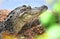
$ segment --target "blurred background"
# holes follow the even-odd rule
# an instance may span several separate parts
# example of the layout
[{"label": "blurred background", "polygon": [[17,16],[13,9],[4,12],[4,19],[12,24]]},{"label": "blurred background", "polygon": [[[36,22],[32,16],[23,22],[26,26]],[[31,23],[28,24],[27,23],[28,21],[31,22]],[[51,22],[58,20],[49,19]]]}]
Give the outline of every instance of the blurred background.
[{"label": "blurred background", "polygon": [[[57,2],[60,2],[60,0],[0,0],[0,22],[3,22],[7,18],[7,16],[9,14],[9,12],[11,12],[11,10],[14,10],[15,8],[23,5],[31,6],[31,7],[39,7],[43,5],[45,5],[48,6],[48,9],[52,9],[53,5]],[[8,38],[4,36],[10,36],[11,39],[12,34],[7,35],[7,33],[9,33],[9,32],[5,32],[3,34],[4,37],[3,38],[8,39],[9,37]],[[38,28],[36,30],[38,30]],[[28,31],[29,34],[29,31]],[[1,30],[3,30],[1,29]],[[31,31],[32,32],[32,31]],[[25,32],[24,32],[25,33]],[[27,32],[26,32],[27,33]],[[11,36],[10,35],[11,35]],[[43,37],[43,36],[42,37]]]}]

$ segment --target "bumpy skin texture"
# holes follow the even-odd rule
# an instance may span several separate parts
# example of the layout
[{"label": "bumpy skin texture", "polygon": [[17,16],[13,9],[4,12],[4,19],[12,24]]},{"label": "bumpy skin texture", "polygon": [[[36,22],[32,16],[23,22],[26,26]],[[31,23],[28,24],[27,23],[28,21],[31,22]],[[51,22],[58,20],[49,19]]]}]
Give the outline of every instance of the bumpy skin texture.
[{"label": "bumpy skin texture", "polygon": [[[32,21],[33,20],[38,18],[40,14],[48,9],[47,6],[44,5],[40,7],[31,8],[30,6],[23,5],[23,6],[15,8],[14,10],[10,12],[10,13],[5,20],[4,23],[6,30],[10,31],[11,33],[14,32],[12,33],[17,33],[21,30],[24,25]],[[27,27],[27,26],[26,25],[26,27]]]},{"label": "bumpy skin texture", "polygon": [[0,33],[6,29],[4,27],[6,26],[1,22],[0,23]]}]

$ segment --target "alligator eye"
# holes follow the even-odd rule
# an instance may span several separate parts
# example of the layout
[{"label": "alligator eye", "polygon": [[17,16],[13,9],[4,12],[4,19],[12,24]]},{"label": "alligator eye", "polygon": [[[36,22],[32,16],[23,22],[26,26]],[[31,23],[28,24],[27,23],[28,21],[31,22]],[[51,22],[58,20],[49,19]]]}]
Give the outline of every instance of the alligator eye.
[{"label": "alligator eye", "polygon": [[31,9],[31,6],[26,7],[29,9]]},{"label": "alligator eye", "polygon": [[24,7],[26,7],[26,5],[21,6]]}]

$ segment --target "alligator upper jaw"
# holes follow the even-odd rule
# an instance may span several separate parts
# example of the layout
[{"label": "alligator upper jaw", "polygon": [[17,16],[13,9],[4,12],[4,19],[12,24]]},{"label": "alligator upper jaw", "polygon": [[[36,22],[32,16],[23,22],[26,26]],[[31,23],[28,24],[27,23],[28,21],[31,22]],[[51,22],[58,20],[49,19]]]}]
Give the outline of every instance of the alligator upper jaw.
[{"label": "alligator upper jaw", "polygon": [[[40,7],[33,9],[35,8],[29,9],[32,11],[33,15],[30,16],[32,16],[31,19],[32,20],[27,20],[25,21],[29,23],[30,22],[36,18],[38,18],[38,17],[40,14],[41,13],[44,11],[46,11],[48,9],[47,6],[44,5]],[[10,13],[8,17],[8,18],[5,19],[9,19]],[[27,24],[26,22],[22,27],[26,24]],[[35,12],[33,11],[36,10]],[[14,14],[13,17],[15,16]],[[22,16],[21,14],[20,16]],[[16,12],[16,9],[15,10]],[[14,11],[14,10],[13,9],[13,11]],[[12,14],[12,13],[11,12],[11,14]],[[15,12],[15,14],[16,14],[16,13]],[[23,12],[23,14],[24,14],[24,13]],[[35,13],[36,13],[36,14],[35,15]],[[18,16],[18,15],[17,14],[17,16]],[[16,17],[16,19],[17,19],[17,18]],[[24,19],[24,18],[23,17],[23,19]],[[20,18],[20,20],[21,20],[21,19]],[[14,21],[14,20],[13,19],[13,21]],[[19,22],[19,21],[18,20],[18,22]],[[19,28],[19,30],[20,30],[20,29]]]}]

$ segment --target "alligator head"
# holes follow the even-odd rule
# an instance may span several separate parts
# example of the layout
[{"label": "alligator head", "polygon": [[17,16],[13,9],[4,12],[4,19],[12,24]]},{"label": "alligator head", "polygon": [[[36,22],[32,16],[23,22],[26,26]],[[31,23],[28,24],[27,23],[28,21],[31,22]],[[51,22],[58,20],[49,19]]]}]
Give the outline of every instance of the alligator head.
[{"label": "alligator head", "polygon": [[30,6],[23,5],[23,6],[15,8],[15,9],[11,11],[5,20],[4,23],[6,30],[11,31],[9,32],[14,32],[18,33],[22,28],[25,24],[26,24],[39,17],[40,14],[48,9],[47,6],[44,5],[40,7],[31,8]]}]

